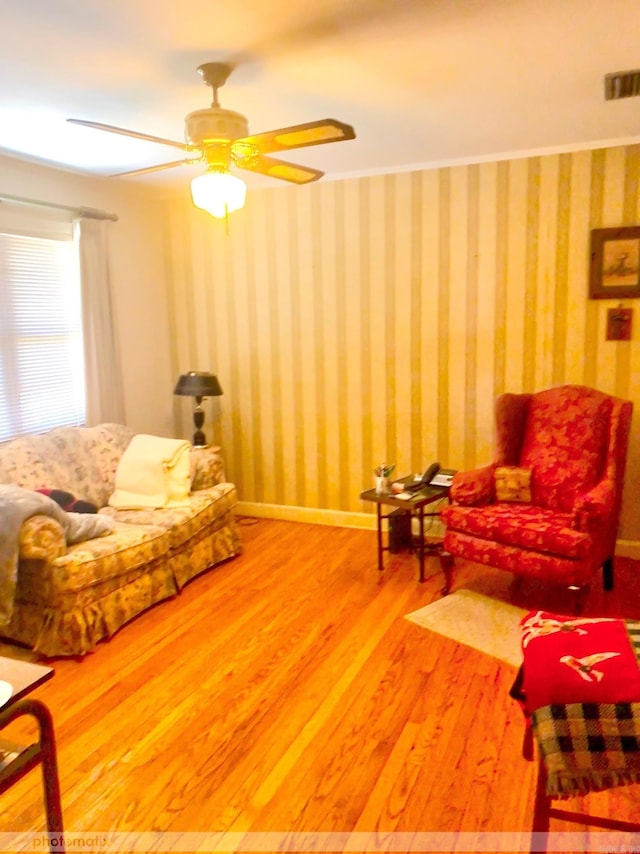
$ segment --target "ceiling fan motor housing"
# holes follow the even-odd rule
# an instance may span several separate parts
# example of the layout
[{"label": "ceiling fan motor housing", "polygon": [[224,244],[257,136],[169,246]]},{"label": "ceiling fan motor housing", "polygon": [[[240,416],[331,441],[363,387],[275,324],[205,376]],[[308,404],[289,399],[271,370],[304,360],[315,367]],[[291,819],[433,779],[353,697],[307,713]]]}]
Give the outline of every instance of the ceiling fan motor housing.
[{"label": "ceiling fan motor housing", "polygon": [[197,147],[204,147],[218,143],[230,142],[248,136],[248,124],[245,117],[236,112],[221,108],[213,107],[192,112],[187,115],[185,121],[185,139],[188,144]]}]

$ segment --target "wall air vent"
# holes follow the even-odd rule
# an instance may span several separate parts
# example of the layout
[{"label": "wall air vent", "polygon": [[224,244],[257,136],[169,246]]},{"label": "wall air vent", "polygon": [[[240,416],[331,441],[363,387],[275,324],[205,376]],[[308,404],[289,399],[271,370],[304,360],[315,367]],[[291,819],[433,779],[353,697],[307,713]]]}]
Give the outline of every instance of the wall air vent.
[{"label": "wall air vent", "polygon": [[615,100],[640,95],[640,70],[627,71],[611,73],[605,75],[605,100]]}]

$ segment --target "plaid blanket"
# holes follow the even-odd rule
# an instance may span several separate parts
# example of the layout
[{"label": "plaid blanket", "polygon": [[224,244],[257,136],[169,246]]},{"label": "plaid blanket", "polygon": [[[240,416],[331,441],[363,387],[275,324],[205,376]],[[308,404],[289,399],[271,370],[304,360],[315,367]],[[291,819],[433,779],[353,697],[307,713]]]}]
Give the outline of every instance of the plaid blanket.
[{"label": "plaid blanket", "polygon": [[640,622],[608,619],[581,619],[533,612],[523,618],[523,700],[548,774],[547,793],[554,798],[564,798],[640,781]]}]

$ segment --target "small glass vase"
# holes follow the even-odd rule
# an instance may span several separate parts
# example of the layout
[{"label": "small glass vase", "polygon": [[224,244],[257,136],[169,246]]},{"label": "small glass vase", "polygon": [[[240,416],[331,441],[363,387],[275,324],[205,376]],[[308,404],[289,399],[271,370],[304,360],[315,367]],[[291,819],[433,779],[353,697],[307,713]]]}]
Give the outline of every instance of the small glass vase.
[{"label": "small glass vase", "polygon": [[381,476],[375,475],[375,490],[378,495],[390,493],[390,489],[389,478],[385,476]]}]

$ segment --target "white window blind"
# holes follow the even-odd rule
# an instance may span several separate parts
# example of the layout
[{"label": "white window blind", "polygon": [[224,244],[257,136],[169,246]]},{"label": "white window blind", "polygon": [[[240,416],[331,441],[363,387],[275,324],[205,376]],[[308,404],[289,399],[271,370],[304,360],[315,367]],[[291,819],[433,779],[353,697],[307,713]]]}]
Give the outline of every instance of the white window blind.
[{"label": "white window blind", "polygon": [[0,442],[22,434],[43,432],[60,426],[84,424],[85,419],[85,396],[79,267],[76,247],[71,237],[60,239],[43,238],[22,234],[0,233]]}]

